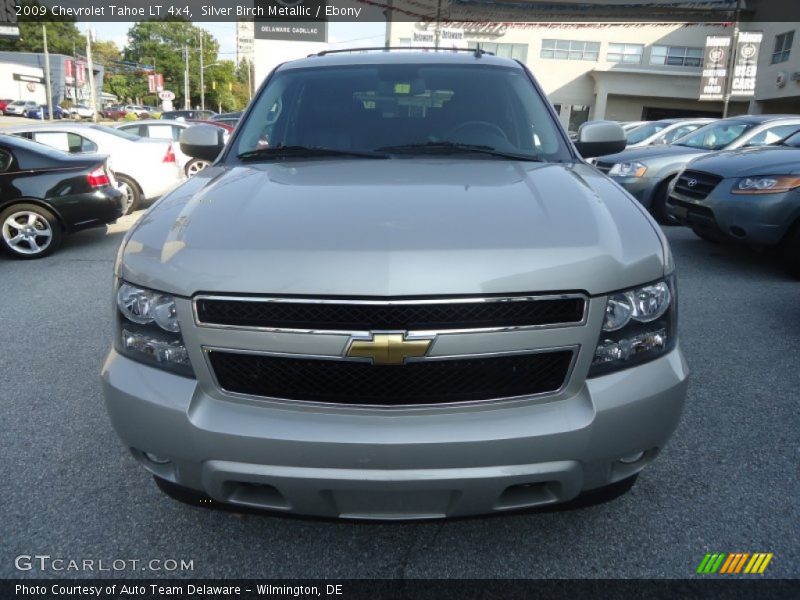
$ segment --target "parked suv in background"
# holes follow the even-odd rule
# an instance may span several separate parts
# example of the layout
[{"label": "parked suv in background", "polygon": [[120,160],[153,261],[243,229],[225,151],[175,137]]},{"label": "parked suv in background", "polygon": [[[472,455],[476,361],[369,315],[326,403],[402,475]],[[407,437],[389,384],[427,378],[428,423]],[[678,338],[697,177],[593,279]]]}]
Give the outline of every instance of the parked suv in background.
[{"label": "parked suv in background", "polygon": [[675,220],[690,227],[700,237],[709,241],[735,241],[756,247],[777,248],[783,260],[792,273],[800,278],[800,131],[785,140],[770,146],[755,148],[746,148],[716,153],[695,159],[676,177],[670,188],[668,210]]},{"label": "parked suv in background", "polygon": [[225,146],[221,129],[201,123],[181,133],[186,154],[215,162],[158,202],[123,240],[115,267],[115,332],[102,377],[108,412],[123,443],[166,491],[177,496],[294,513],[352,518],[425,518],[504,511],[568,501],[589,490],[624,491],[662,449],[678,423],[686,393],[687,368],[677,342],[674,266],[663,232],[638,203],[580,158],[620,150],[626,143],[620,126],[607,121],[583,124],[573,146],[540,87],[521,63],[480,52],[388,52],[326,53],[281,65],[270,75]]},{"label": "parked suv in background", "polygon": [[768,145],[789,135],[800,126],[800,115],[743,115],[713,122],[677,140],[673,144],[629,149],[617,154],[595,161],[596,167],[602,172],[606,173],[627,190],[661,222],[668,222],[666,203],[669,184],[691,159],[716,151]]}]

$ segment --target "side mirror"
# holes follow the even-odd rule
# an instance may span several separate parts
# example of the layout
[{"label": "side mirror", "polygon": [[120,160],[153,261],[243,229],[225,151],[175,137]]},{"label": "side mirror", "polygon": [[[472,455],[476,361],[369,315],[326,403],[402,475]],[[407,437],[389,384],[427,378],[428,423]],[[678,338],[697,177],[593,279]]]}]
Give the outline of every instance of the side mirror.
[{"label": "side mirror", "polygon": [[182,131],[180,137],[180,147],[182,152],[190,157],[210,161],[214,161],[223,149],[225,144],[224,137],[224,129],[210,125],[199,124],[188,128]]},{"label": "side mirror", "polygon": [[618,123],[611,121],[590,121],[581,125],[578,131],[577,139],[574,143],[577,150],[584,158],[597,157],[620,152],[625,149],[627,142],[625,134],[622,128]]}]

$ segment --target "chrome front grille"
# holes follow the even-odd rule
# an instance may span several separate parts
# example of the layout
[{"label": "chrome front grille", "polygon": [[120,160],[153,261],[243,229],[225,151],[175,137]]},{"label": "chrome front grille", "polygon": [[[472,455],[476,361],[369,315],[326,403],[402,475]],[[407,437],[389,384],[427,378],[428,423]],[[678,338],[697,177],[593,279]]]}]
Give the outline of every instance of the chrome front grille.
[{"label": "chrome front grille", "polygon": [[382,330],[427,331],[478,330],[572,325],[583,323],[588,299],[579,293],[566,295],[485,297],[479,298],[368,300],[318,299],[206,296],[198,296],[194,302],[196,323],[201,326],[275,330],[330,331],[350,332]]}]

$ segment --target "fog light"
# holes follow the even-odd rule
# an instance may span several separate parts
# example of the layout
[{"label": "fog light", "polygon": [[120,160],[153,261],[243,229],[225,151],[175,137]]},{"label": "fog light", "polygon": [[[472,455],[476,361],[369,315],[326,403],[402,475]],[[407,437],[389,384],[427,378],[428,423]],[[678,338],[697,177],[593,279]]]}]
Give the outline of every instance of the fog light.
[{"label": "fog light", "polygon": [[641,451],[621,458],[620,457],[619,462],[626,464],[632,464],[637,462],[642,459],[645,453],[644,451]]},{"label": "fog light", "polygon": [[152,453],[146,452],[142,452],[146,459],[155,464],[161,464],[161,465],[170,463],[171,461],[168,459]]}]

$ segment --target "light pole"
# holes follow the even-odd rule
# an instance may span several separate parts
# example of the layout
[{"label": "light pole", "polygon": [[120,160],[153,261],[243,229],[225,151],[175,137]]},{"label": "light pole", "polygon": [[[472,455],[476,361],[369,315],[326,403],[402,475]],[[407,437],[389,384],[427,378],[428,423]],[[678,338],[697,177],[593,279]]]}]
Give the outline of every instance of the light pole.
[{"label": "light pole", "polygon": [[204,78],[204,73],[205,69],[215,66],[219,66],[217,62],[207,65],[201,66],[200,74],[201,88],[201,109],[204,110],[205,108],[205,101]]},{"label": "light pole", "polygon": [[184,109],[190,109],[189,88],[189,57],[188,44],[184,48],[185,69],[184,74]]}]

